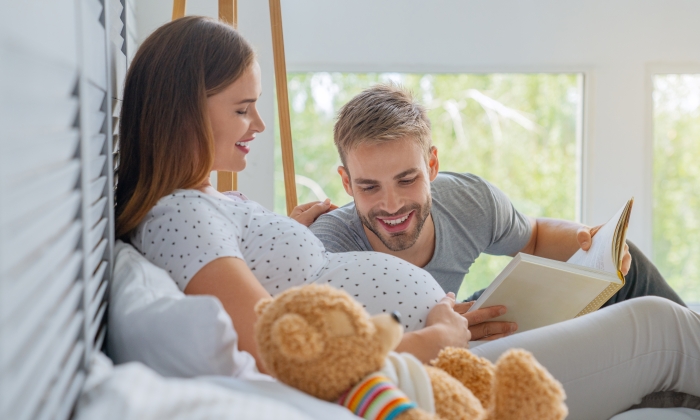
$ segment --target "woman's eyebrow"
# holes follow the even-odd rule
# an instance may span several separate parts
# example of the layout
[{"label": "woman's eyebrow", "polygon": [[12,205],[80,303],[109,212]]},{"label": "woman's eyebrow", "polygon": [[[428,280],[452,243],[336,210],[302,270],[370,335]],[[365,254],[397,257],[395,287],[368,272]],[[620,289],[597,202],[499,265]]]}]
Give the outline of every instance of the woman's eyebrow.
[{"label": "woman's eyebrow", "polygon": [[244,99],[236,103],[236,105],[247,103],[253,103],[257,101],[262,95],[262,91],[258,97],[259,98],[252,98]]},{"label": "woman's eyebrow", "polygon": [[257,98],[254,98],[250,99],[244,99],[236,103],[238,106],[238,104],[253,103],[257,101]]}]

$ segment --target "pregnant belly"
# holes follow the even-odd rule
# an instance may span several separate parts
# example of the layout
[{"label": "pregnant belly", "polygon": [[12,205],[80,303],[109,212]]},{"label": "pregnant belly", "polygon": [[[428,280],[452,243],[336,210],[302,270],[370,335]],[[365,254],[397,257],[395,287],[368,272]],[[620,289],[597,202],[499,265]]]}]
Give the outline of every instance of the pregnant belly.
[{"label": "pregnant belly", "polygon": [[350,253],[327,254],[329,261],[313,282],[321,284],[325,283],[345,291],[359,301],[371,315],[395,311],[400,312],[402,323],[407,331],[413,331],[424,327],[428,311],[446,294],[431,275],[424,270],[393,256],[372,252],[348,252]]}]

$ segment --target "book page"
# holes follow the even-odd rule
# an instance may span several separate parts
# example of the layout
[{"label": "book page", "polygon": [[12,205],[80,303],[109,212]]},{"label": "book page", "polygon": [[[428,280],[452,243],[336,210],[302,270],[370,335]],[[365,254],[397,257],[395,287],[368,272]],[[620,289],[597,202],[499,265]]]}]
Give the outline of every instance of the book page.
[{"label": "book page", "polygon": [[498,278],[498,283],[496,287],[489,286],[468,311],[473,311],[479,308],[497,305],[507,306],[507,313],[491,320],[492,321],[518,322],[518,332],[521,332],[574,318],[611,284],[622,284],[615,274],[519,253]]},{"label": "book page", "polygon": [[589,267],[608,272],[617,273],[617,264],[613,259],[613,241],[618,223],[627,205],[625,205],[593,236],[591,246],[588,251],[579,250],[566,262],[573,264]]}]

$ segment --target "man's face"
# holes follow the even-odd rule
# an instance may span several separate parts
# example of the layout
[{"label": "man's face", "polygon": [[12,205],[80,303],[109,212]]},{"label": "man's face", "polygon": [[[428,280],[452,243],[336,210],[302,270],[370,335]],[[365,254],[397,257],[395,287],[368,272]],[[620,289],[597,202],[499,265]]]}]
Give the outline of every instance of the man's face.
[{"label": "man's face", "polygon": [[364,144],[347,153],[346,160],[347,168],[341,167],[338,170],[342,178],[345,189],[354,199],[357,212],[364,226],[376,235],[390,251],[403,251],[413,246],[419,238],[423,225],[430,214],[431,206],[430,182],[437,176],[438,170],[437,151],[434,147],[427,162],[425,153],[414,140],[407,138],[379,144]]}]

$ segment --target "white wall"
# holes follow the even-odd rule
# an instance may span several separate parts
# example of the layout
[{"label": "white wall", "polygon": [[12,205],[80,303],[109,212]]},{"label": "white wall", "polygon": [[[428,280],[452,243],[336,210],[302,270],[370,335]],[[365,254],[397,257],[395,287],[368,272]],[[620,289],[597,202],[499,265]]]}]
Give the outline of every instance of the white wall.
[{"label": "white wall", "polygon": [[[282,0],[288,71],[505,72],[585,72],[585,108],[583,161],[582,222],[592,224],[603,223],[632,195],[636,200],[629,237],[647,252],[651,251],[651,166],[652,160],[650,75],[656,69],[700,72],[700,2],[689,0],[518,0],[353,0]],[[264,72],[263,116],[268,123],[268,130],[250,156],[250,167],[241,178],[241,190],[272,208],[272,105],[273,81],[267,0],[240,0],[240,30],[258,47]],[[160,23],[169,20],[172,1],[142,0],[138,3],[139,35],[144,36]],[[202,13],[215,16],[217,4],[216,0],[189,0],[188,14]]]}]

